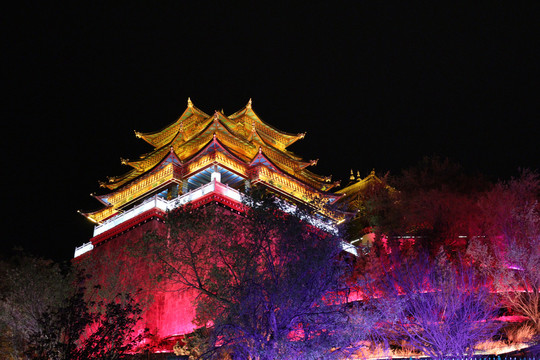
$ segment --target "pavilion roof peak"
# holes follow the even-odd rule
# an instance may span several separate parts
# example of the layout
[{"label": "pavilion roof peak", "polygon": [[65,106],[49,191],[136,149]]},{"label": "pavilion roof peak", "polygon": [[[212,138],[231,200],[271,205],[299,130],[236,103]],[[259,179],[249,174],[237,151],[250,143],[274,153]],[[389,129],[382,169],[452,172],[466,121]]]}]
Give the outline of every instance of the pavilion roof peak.
[{"label": "pavilion roof peak", "polygon": [[331,184],[326,177],[319,176],[306,169],[317,164],[317,160],[304,160],[286,148],[299,139],[303,139],[306,133],[294,134],[281,131],[266,123],[253,110],[251,97],[244,108],[228,116],[223,111],[215,110],[211,116],[198,109],[189,96],[187,102],[187,107],[177,120],[159,131],[144,133],[135,131],[135,135],[153,146],[154,150],[142,156],[137,160],[121,159],[122,164],[132,166],[132,170],[121,176],[111,177],[101,185],[114,190],[132,181],[151,170],[165,157],[173,150],[181,161],[187,161],[197,154],[210,140],[218,138],[235,156],[247,163],[259,152],[263,152],[280,168],[287,174],[312,187],[326,192],[337,184]]}]

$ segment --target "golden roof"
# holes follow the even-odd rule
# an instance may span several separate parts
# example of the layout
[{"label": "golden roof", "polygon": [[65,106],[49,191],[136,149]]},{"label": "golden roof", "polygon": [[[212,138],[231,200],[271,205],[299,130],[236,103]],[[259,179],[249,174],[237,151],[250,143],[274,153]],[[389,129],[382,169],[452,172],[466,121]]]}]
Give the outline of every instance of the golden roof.
[{"label": "golden roof", "polygon": [[180,161],[184,163],[189,161],[216,137],[233,155],[247,164],[261,151],[270,160],[286,174],[319,191],[328,191],[337,183],[330,183],[330,178],[317,175],[306,169],[316,164],[316,160],[304,161],[286,148],[296,141],[303,138],[305,134],[292,134],[280,131],[262,121],[253,110],[251,100],[244,108],[229,116],[217,111],[211,116],[200,110],[188,99],[188,106],[181,116],[177,120],[160,131],[145,133],[136,132],[136,136],[141,138],[153,146],[154,150],[133,161],[123,159],[121,163],[131,166],[132,170],[123,175],[108,178],[108,182],[103,182],[101,185],[111,190],[115,190],[149,171],[162,161],[172,149]]}]

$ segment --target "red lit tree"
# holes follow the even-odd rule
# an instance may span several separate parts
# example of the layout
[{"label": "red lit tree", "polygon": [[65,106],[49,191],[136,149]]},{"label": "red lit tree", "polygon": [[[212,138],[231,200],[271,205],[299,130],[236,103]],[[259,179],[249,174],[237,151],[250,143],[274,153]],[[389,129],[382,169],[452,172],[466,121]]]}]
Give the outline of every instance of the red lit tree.
[{"label": "red lit tree", "polygon": [[30,359],[120,359],[139,342],[144,334],[133,334],[133,327],[138,320],[141,310],[129,294],[119,295],[112,301],[104,302],[94,302],[86,296],[83,284],[87,277],[74,275],[70,269],[61,270],[59,265],[54,262],[21,254],[5,263],[0,263],[0,339],[2,343],[0,350],[0,358],[13,359],[25,358]]},{"label": "red lit tree", "polygon": [[540,195],[540,180],[538,174],[525,170],[519,177],[506,182],[500,182],[484,195],[479,201],[479,205],[482,210],[478,225],[478,236],[469,244],[468,254],[472,257],[482,270],[488,273],[493,279],[494,285],[506,304],[517,314],[527,317],[540,333],[540,209],[538,200]]},{"label": "red lit tree", "polygon": [[86,300],[85,289],[81,286],[77,291],[64,300],[62,304],[43,313],[37,320],[40,326],[38,330],[31,333],[29,339],[29,346],[27,351],[31,359],[42,360],[54,359],[59,360],[102,360],[125,359],[145,337],[148,333],[135,334],[133,328],[140,318],[141,309],[129,294],[120,294],[113,300],[106,303]]},{"label": "red lit tree", "polygon": [[399,176],[382,178],[383,182],[367,194],[363,211],[370,225],[380,239],[385,238],[387,248],[399,247],[405,237],[414,239],[414,247],[428,252],[435,257],[441,246],[452,256],[457,257],[464,252],[475,230],[476,217],[479,211],[477,199],[490,185],[480,177],[472,177],[467,175],[460,166],[447,160],[436,157],[426,157],[417,165],[403,171]]}]

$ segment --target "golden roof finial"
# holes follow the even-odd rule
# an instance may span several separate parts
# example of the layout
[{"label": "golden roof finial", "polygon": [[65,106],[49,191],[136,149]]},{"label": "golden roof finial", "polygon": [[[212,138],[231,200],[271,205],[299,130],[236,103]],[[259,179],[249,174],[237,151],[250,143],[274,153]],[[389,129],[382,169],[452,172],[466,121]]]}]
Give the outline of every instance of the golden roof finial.
[{"label": "golden roof finial", "polygon": [[192,108],[193,106],[193,104],[190,98],[191,97],[188,97],[187,104],[189,108]]},{"label": "golden roof finial", "polygon": [[306,136],[306,132],[302,133],[301,133],[298,135],[300,139],[302,139]]},{"label": "golden roof finial", "polygon": [[120,158],[122,166],[123,165],[127,165],[129,161],[128,159]]},{"label": "golden roof finial", "polygon": [[350,174],[350,178],[348,179],[352,180],[355,180],[354,175],[354,173],[352,169],[351,168]]},{"label": "golden roof finial", "polygon": [[375,174],[375,169],[373,168],[370,174],[370,175],[374,176]]},{"label": "golden roof finial", "polygon": [[252,107],[252,99],[250,98],[247,105],[246,106],[247,109],[251,109]]},{"label": "golden roof finial", "polygon": [[142,133],[135,130],[134,131],[135,135],[137,138],[141,138],[142,137]]},{"label": "golden roof finial", "polygon": [[219,117],[219,114],[217,110],[216,109],[214,115],[213,120],[217,122]]},{"label": "golden roof finial", "polygon": [[356,180],[361,180],[360,173],[358,169],[357,174],[357,176]]}]

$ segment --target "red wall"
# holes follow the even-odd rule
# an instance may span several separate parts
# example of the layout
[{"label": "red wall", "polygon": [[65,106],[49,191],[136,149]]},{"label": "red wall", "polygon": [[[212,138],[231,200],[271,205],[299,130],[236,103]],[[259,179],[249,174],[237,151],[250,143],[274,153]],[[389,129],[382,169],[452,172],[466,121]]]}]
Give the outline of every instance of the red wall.
[{"label": "red wall", "polygon": [[[139,244],[145,234],[152,231],[163,231],[164,225],[161,218],[155,216],[110,237],[102,236],[92,239],[96,248],[73,261],[79,268],[83,268],[93,276],[87,285],[88,294],[99,299],[112,300],[119,292],[131,292],[144,311],[137,330],[148,328],[152,334],[158,336],[156,342],[170,336],[191,333],[195,327],[192,322],[195,315],[195,310],[192,304],[196,294],[192,291],[170,291],[178,289],[173,284],[165,282],[157,282],[155,278],[158,267],[154,264],[149,256],[135,246]],[[98,284],[102,287],[97,290],[92,289],[94,284]]]}]

